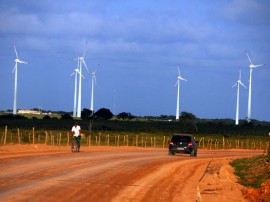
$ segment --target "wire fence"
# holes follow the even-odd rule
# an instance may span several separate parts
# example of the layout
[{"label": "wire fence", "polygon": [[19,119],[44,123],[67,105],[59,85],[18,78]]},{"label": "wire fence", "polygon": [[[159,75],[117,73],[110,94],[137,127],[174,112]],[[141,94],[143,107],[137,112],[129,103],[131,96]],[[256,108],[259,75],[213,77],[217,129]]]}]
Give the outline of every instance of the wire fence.
[{"label": "wire fence", "polygon": [[[81,140],[81,145],[86,146],[114,146],[118,147],[122,146],[126,146],[150,148],[168,148],[168,144],[170,140],[171,136],[162,135],[144,134],[133,134],[113,133],[113,134],[101,132],[96,132],[88,135]],[[34,127],[30,130],[12,129],[8,129],[6,125],[1,135],[0,145],[21,144],[44,144],[54,146],[69,146],[71,141],[74,138],[71,136],[69,131],[62,132],[58,131],[48,131],[40,130],[36,131]],[[201,137],[197,142],[199,149],[215,150],[224,149],[242,149],[261,150],[268,151],[270,142],[267,138],[257,139],[259,138],[246,138],[245,140],[237,138],[227,138],[220,136],[222,137]]]}]

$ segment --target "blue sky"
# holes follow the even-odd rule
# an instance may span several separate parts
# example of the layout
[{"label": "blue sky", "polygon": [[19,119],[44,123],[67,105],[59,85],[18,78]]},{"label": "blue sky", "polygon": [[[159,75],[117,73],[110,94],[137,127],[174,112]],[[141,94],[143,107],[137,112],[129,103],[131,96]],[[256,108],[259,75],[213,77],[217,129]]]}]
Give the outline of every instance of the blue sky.
[{"label": "blue sky", "polygon": [[[200,118],[234,118],[236,105],[236,88],[231,88],[238,79],[240,67],[242,71],[242,82],[248,87],[249,73],[249,63],[244,51],[247,50],[254,64],[264,63],[267,65],[254,70],[252,84],[252,119],[270,121],[270,68],[270,2],[266,0],[234,0],[206,1],[192,0],[187,1],[169,0],[89,0],[74,1],[70,0],[45,0],[41,1],[31,0],[0,1],[0,110],[13,109],[14,78],[13,71],[15,55],[13,46],[15,42],[20,59],[30,64],[18,66],[18,94],[17,105],[18,109],[39,108],[50,110],[73,111],[74,79],[69,76],[76,67],[76,62],[71,60],[84,52],[86,40],[88,43],[85,59],[90,71],[97,71],[97,84],[95,88],[95,100],[94,109],[108,108],[114,113],[129,112],[138,116],[151,115],[155,116],[164,115],[175,115],[177,89],[175,85],[178,74],[176,65],[179,64],[182,77],[186,78],[189,82],[181,82],[180,95],[180,111],[190,112]],[[83,73],[86,78],[82,85],[82,108],[90,108],[91,78],[84,68]],[[248,91],[242,88],[240,92],[240,118],[245,119],[247,112]]]}]

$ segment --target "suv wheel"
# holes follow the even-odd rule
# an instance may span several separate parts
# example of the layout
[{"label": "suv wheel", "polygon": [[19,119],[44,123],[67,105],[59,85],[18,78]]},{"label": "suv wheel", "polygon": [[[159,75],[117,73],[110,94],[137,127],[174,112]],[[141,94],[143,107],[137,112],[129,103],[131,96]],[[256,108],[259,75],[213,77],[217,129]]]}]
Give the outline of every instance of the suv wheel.
[{"label": "suv wheel", "polygon": [[194,149],[193,149],[190,154],[190,157],[194,157],[195,156],[195,152]]},{"label": "suv wheel", "polygon": [[174,156],[176,154],[170,150],[169,149],[168,155],[170,156]]}]

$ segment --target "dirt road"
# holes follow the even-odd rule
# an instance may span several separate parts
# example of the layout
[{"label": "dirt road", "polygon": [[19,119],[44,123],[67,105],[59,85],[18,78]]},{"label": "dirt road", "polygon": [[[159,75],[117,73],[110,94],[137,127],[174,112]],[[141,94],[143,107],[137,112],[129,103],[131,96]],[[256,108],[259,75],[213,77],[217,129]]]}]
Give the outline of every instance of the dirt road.
[{"label": "dirt road", "polygon": [[244,201],[241,194],[241,186],[237,184],[234,176],[228,162],[234,158],[261,154],[263,152],[245,151],[199,151],[198,158],[192,158],[187,155],[180,154],[175,156],[168,156],[167,150],[159,149],[148,150],[144,149],[137,149],[109,148],[104,149],[96,147],[90,149],[82,148],[82,151],[78,153],[71,153],[68,148],[57,151],[43,151],[31,153],[31,152],[24,153],[0,152],[0,195],[1,201],[92,201],[96,202],[111,201],[120,202],[132,201],[211,201]]}]

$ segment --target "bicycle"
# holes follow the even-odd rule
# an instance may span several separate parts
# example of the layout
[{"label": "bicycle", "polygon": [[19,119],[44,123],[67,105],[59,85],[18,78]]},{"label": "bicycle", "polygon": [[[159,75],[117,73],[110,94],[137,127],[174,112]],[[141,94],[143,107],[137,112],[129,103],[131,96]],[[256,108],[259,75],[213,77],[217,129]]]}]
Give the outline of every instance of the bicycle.
[{"label": "bicycle", "polygon": [[79,152],[79,149],[81,148],[79,148],[76,140],[74,139],[71,144],[71,151],[74,152]]}]

